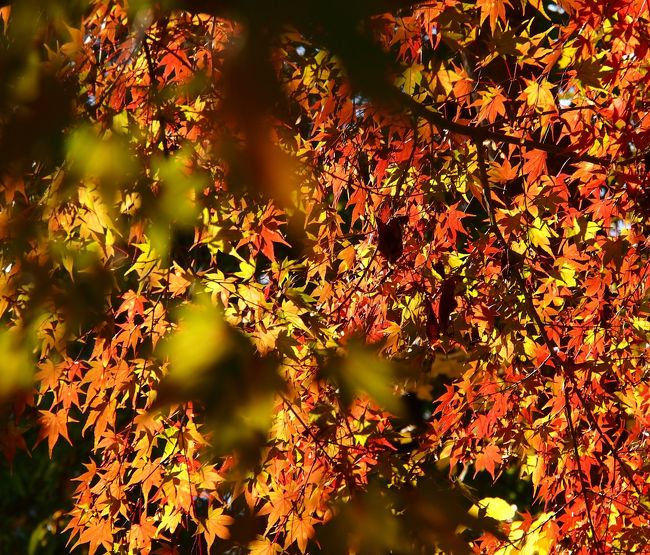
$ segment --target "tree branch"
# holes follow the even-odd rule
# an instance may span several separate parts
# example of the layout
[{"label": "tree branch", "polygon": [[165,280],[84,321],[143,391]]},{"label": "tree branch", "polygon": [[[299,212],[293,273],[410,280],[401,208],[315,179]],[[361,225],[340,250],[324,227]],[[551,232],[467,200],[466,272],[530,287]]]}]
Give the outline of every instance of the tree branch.
[{"label": "tree branch", "polygon": [[585,154],[580,154],[557,146],[553,144],[539,142],[531,139],[521,138],[492,131],[485,127],[465,125],[447,119],[438,112],[419,103],[409,95],[394,87],[394,94],[398,102],[414,115],[425,120],[439,128],[445,129],[456,134],[472,138],[476,144],[488,140],[510,144],[541,151],[576,162],[589,162],[601,166],[609,165],[609,161],[604,161],[600,158]]}]

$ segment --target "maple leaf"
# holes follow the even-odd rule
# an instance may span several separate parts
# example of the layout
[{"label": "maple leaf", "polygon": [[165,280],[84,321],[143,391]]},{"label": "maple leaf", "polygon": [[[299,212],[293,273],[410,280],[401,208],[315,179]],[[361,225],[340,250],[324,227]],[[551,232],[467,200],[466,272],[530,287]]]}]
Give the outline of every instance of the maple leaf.
[{"label": "maple leaf", "polygon": [[230,532],[228,528],[234,521],[232,517],[224,514],[223,508],[219,507],[209,507],[207,518],[199,520],[198,532],[204,535],[209,550],[217,537],[224,540],[230,538]]},{"label": "maple leaf", "polygon": [[505,521],[512,520],[516,513],[517,507],[500,498],[488,497],[481,499],[478,503],[478,507],[473,506],[469,513],[477,515],[484,512],[486,516],[499,521]]},{"label": "maple leaf", "polygon": [[63,365],[57,364],[50,360],[46,360],[39,364],[40,369],[35,376],[36,380],[39,381],[43,390],[48,390],[55,389],[63,372]]},{"label": "maple leaf", "polygon": [[260,234],[260,249],[271,261],[275,261],[274,243],[278,243],[290,246],[289,244],[279,232],[271,227],[264,227]]},{"label": "maple leaf", "polygon": [[508,158],[504,158],[503,162],[500,164],[493,162],[488,171],[490,178],[499,183],[506,183],[517,178],[519,174],[519,165],[512,166],[510,161]]},{"label": "maple leaf", "polygon": [[128,320],[132,322],[135,316],[141,316],[144,312],[144,305],[146,300],[143,296],[139,295],[133,290],[130,290],[122,295],[123,302],[117,310],[116,315],[126,312],[127,314]]},{"label": "maple leaf", "polygon": [[462,220],[469,216],[465,212],[457,209],[460,203],[458,202],[449,206],[445,212],[440,216],[440,226],[445,232],[449,234],[452,242],[456,242],[458,233],[467,234],[467,232],[463,225]]},{"label": "maple leaf", "polygon": [[74,58],[79,51],[81,50],[83,41],[83,34],[81,30],[66,26],[71,39],[70,41],[60,46],[60,51],[68,57]]},{"label": "maple leaf", "polygon": [[494,480],[495,477],[495,466],[503,461],[502,460],[501,451],[498,446],[489,443],[476,458],[475,461],[475,469],[476,473],[482,470],[487,470]]},{"label": "maple leaf", "polygon": [[181,523],[184,515],[182,510],[168,504],[169,505],[165,505],[161,519],[158,525],[158,529],[159,535],[163,530],[167,530],[173,534]]},{"label": "maple leaf", "polygon": [[174,263],[174,267],[176,271],[169,273],[169,288],[170,294],[174,297],[183,295],[191,285],[192,281],[192,276],[190,272],[187,272]]},{"label": "maple leaf", "polygon": [[525,161],[523,165],[522,172],[528,182],[530,183],[534,181],[542,175],[546,173],[547,167],[546,163],[547,161],[547,154],[540,150],[532,150],[525,152],[524,157]]},{"label": "maple leaf", "polygon": [[552,90],[555,86],[546,80],[542,80],[541,83],[533,80],[525,80],[528,84],[522,94],[528,105],[540,112],[553,111],[557,110]]},{"label": "maple leaf", "polygon": [[152,545],[152,541],[156,535],[157,529],[151,518],[141,517],[140,524],[133,524],[129,532],[129,549],[142,554],[143,555],[148,555],[151,551]]},{"label": "maple leaf", "polygon": [[502,93],[501,87],[491,87],[482,93],[481,99],[476,102],[481,107],[477,116],[478,121],[480,122],[486,119],[490,123],[494,123],[498,116],[505,116],[506,114],[505,103],[504,105],[505,98]]},{"label": "maple leaf", "polygon": [[493,34],[495,33],[497,20],[501,20],[504,24],[506,20],[505,5],[511,7],[509,0],[477,0],[476,4],[480,9],[481,14],[480,17],[480,24],[482,25],[489,16],[490,23],[490,29]]},{"label": "maple leaf", "polygon": [[261,537],[257,537],[259,538],[250,543],[248,547],[249,551],[249,555],[275,555],[282,551],[282,546],[278,544],[273,542],[267,538]]},{"label": "maple leaf", "polygon": [[422,80],[422,70],[425,68],[419,64],[415,64],[415,65],[407,68],[397,82],[401,86],[407,94],[412,95],[415,93],[416,86],[420,84]]},{"label": "maple leaf", "polygon": [[81,533],[76,543],[72,548],[73,551],[77,546],[88,543],[88,551],[89,555],[93,555],[101,545],[107,552],[110,552],[113,544],[113,540],[114,530],[110,519],[104,518],[93,518]]},{"label": "maple leaf", "polygon": [[536,218],[532,225],[529,227],[528,234],[530,240],[533,245],[542,249],[552,256],[553,253],[550,247],[550,243],[551,231],[548,225],[539,218]]},{"label": "maple leaf", "polygon": [[302,554],[306,552],[308,540],[314,536],[315,532],[313,527],[314,519],[303,514],[299,516],[292,513],[288,520],[287,527],[288,532],[284,547],[288,547],[291,543],[296,542]]},{"label": "maple leaf", "polygon": [[68,409],[63,408],[55,413],[47,410],[39,410],[40,415],[39,422],[41,427],[38,434],[37,443],[38,443],[47,437],[50,456],[57,441],[60,436],[67,440],[71,445],[72,443],[68,435],[67,426],[68,422],[78,422],[69,416]]}]

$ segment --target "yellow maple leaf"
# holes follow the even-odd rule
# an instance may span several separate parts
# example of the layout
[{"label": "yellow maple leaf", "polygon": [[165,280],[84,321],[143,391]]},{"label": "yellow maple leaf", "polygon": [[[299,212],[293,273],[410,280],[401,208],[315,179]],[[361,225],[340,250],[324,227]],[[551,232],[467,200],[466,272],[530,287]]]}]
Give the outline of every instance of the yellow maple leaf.
[{"label": "yellow maple leaf", "polygon": [[536,218],[528,231],[528,235],[529,239],[534,246],[542,249],[552,256],[553,253],[550,247],[550,241],[551,231],[548,225],[539,218]]},{"label": "yellow maple leaf", "polygon": [[554,86],[546,80],[539,82],[533,80],[526,80],[528,85],[524,90],[522,95],[528,105],[540,112],[552,111],[557,110],[552,90]]},{"label": "yellow maple leaf", "polygon": [[508,521],[513,519],[516,513],[517,507],[500,498],[492,497],[488,497],[482,499],[470,509],[470,514],[478,517],[481,511],[485,511],[485,516],[492,518],[499,521]]},{"label": "yellow maple leaf", "polygon": [[249,549],[249,555],[274,555],[280,552],[282,549],[280,545],[272,542],[268,539],[260,536],[258,539],[250,543],[248,547]]}]

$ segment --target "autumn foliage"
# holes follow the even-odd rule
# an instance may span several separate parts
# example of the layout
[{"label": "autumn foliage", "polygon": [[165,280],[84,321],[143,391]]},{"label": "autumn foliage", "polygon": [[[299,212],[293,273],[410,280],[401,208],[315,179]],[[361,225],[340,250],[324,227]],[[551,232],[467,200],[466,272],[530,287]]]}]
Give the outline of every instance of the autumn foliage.
[{"label": "autumn foliage", "polygon": [[76,474],[30,541],[35,554],[61,533],[69,551],[93,553],[494,553],[631,553],[650,544],[650,386],[650,96],[650,9],[646,1],[540,0],[375,0],[304,2],[94,0],[59,2],[0,1],[0,436],[2,481],[9,484],[21,461],[64,457]]}]

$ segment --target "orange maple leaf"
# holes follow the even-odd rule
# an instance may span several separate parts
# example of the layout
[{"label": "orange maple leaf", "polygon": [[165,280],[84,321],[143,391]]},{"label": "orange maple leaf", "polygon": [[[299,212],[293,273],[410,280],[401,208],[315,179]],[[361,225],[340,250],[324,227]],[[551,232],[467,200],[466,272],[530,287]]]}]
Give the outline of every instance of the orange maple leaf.
[{"label": "orange maple leaf", "polygon": [[274,555],[283,550],[279,544],[271,542],[269,539],[262,537],[258,537],[258,539],[252,542],[248,545],[249,551],[249,555]]},{"label": "orange maple leaf", "polygon": [[89,544],[88,551],[88,555],[93,555],[100,545],[108,552],[112,552],[113,540],[113,531],[110,519],[98,519],[91,525],[86,525],[85,529],[81,534],[76,544],[73,546],[72,551],[78,546],[87,543]]},{"label": "orange maple leaf", "polygon": [[495,33],[497,19],[500,19],[504,24],[506,19],[505,8],[506,5],[512,7],[508,0],[477,0],[477,6],[481,9],[480,22],[481,26],[489,16],[490,22],[490,28],[492,33]]},{"label": "orange maple leaf", "polygon": [[68,435],[67,428],[67,422],[77,422],[68,416],[68,409],[64,408],[55,413],[47,410],[39,410],[42,416],[38,419],[41,426],[37,440],[37,444],[47,437],[50,457],[52,456],[53,448],[60,436],[66,439],[72,446],[72,443]]},{"label": "orange maple leaf", "polygon": [[209,550],[216,537],[223,539],[230,539],[230,532],[228,528],[235,520],[231,517],[224,514],[223,508],[218,508],[210,507],[208,514],[208,517],[201,521],[199,525],[199,533],[203,533]]},{"label": "orange maple leaf", "polygon": [[298,515],[292,514],[287,525],[287,535],[285,544],[285,548],[295,541],[300,549],[301,553],[305,553],[308,540],[315,535],[315,531],[312,525],[314,519],[305,515]]},{"label": "orange maple leaf", "polygon": [[495,465],[502,462],[501,452],[498,446],[491,444],[485,447],[480,455],[476,458],[475,465],[476,472],[483,470],[487,470],[494,480],[495,474]]}]

